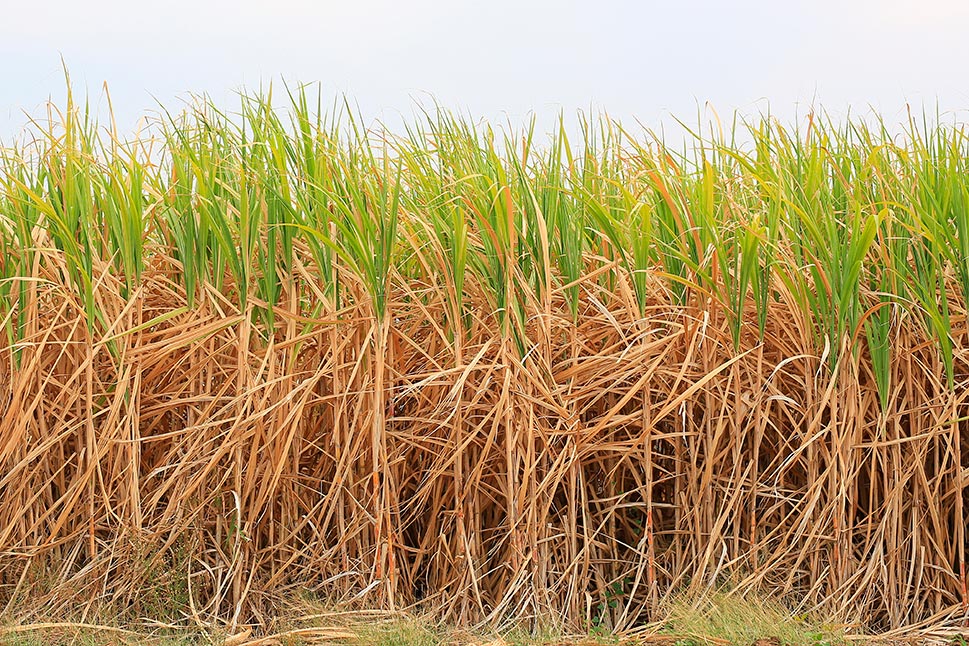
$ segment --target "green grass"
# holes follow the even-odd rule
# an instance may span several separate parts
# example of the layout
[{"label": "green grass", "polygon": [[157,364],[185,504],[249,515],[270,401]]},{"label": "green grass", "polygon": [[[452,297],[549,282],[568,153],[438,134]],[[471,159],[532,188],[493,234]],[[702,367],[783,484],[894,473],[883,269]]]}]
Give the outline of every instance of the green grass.
[{"label": "green grass", "polygon": [[221,638],[202,635],[172,636],[158,636],[130,634],[118,635],[110,632],[84,628],[61,628],[57,629],[40,629],[0,634],[0,646],[196,646],[209,645],[216,646],[222,642]]},{"label": "green grass", "polygon": [[726,643],[737,646],[749,646],[760,640],[775,641],[787,646],[833,646],[844,643],[844,632],[835,626],[828,626],[804,616],[799,616],[786,608],[783,604],[764,596],[716,593],[696,600],[681,598],[671,603],[664,631],[676,637],[682,645],[694,644]]},{"label": "green grass", "polygon": [[429,622],[416,618],[410,618],[367,626],[363,625],[355,628],[356,636],[350,640],[350,646],[440,646],[446,642],[446,636],[443,630]]},{"label": "green grass", "polygon": [[485,289],[500,328],[523,355],[531,345],[524,330],[526,301],[542,303],[562,291],[573,318],[577,316],[578,277],[600,265],[604,285],[628,276],[642,313],[648,305],[647,275],[661,273],[678,303],[699,303],[727,319],[736,345],[746,329],[762,337],[770,301],[780,283],[808,323],[831,368],[866,345],[882,401],[889,397],[892,311],[910,311],[935,342],[952,384],[952,325],[944,296],[969,304],[969,138],[963,126],[909,122],[900,139],[885,123],[835,123],[816,113],[805,132],[766,119],[737,122],[729,133],[698,130],[691,148],[678,153],[647,132],[635,132],[605,119],[583,121],[578,139],[561,122],[544,142],[532,125],[502,134],[439,110],[406,127],[402,135],[365,129],[362,118],[344,107],[323,114],[303,87],[289,92],[289,111],[274,110],[272,93],[242,96],[238,110],[229,113],[207,102],[155,124],[154,137],[132,140],[98,125],[96,118],[69,93],[66,106],[32,143],[5,148],[0,163],[1,320],[12,343],[23,336],[26,285],[41,247],[51,245],[63,252],[64,264],[52,268],[79,290],[90,331],[107,329],[111,323],[94,297],[95,285],[113,271],[126,294],[137,289],[142,271],[159,249],[171,251],[190,307],[205,288],[217,290],[260,323],[254,331],[265,340],[274,326],[275,308],[296,297],[295,262],[312,268],[333,308],[365,294],[378,318],[387,317],[388,293],[396,277],[441,281],[449,286],[448,332],[457,344],[469,324],[462,297],[468,279]]}]

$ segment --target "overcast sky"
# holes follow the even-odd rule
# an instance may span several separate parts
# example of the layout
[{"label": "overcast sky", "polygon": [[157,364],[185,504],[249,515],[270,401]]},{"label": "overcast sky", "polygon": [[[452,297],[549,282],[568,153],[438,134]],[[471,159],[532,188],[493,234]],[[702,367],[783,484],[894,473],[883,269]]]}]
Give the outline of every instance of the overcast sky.
[{"label": "overcast sky", "polygon": [[624,120],[638,119],[653,127],[673,115],[695,121],[698,107],[710,102],[720,114],[771,112],[789,119],[815,101],[836,115],[875,107],[892,122],[903,121],[905,103],[951,112],[969,108],[969,0],[595,0],[487,0],[166,0],[157,3],[132,0],[0,0],[0,139],[9,140],[26,122],[25,113],[39,115],[47,98],[63,97],[62,56],[79,90],[97,98],[107,81],[121,128],[133,129],[139,116],[160,102],[173,108],[190,92],[206,92],[230,108],[234,90],[280,79],[321,83],[325,94],[348,93],[368,116],[391,121],[411,112],[415,101],[432,96],[444,105],[490,119],[520,121],[531,111],[546,120],[561,110],[602,109]]}]

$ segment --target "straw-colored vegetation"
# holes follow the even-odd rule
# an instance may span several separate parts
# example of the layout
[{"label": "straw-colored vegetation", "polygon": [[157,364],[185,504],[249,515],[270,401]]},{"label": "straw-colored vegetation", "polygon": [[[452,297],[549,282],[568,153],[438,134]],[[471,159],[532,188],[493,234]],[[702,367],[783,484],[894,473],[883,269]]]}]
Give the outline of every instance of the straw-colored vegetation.
[{"label": "straw-colored vegetation", "polygon": [[729,581],[736,590],[769,593],[795,614],[815,613],[853,631],[956,625],[967,617],[966,553],[969,254],[969,131],[911,122],[897,138],[882,125],[809,119],[797,131],[765,118],[697,139],[684,152],[602,118],[538,137],[532,128],[506,134],[436,111],[396,134],[369,130],[347,110],[322,111],[295,90],[288,110],[274,110],[268,97],[244,97],[239,113],[222,113],[206,101],[181,115],[166,115],[142,136],[127,140],[71,102],[0,156],[0,605],[8,618],[106,616],[176,625],[268,626],[281,602],[300,593],[386,610],[418,606],[451,624],[545,622],[578,630],[621,630],[664,619],[674,594],[698,599]]}]

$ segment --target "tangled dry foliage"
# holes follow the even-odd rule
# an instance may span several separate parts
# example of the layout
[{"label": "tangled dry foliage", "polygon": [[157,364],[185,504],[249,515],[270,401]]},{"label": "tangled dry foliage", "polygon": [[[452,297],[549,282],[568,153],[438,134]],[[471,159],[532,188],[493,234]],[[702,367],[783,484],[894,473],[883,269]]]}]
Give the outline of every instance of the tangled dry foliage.
[{"label": "tangled dry foliage", "polygon": [[[113,140],[95,152],[74,140],[70,105],[59,135],[53,126],[40,154],[6,153],[4,264],[7,341],[0,350],[0,598],[8,613],[81,615],[111,607],[124,616],[203,624],[268,625],[281,599],[308,594],[384,609],[421,604],[451,623],[547,620],[622,630],[660,618],[670,594],[705,592],[728,582],[738,590],[763,590],[868,631],[957,624],[968,615],[964,555],[969,452],[965,448],[968,374],[966,312],[956,271],[943,270],[930,299],[882,297],[907,294],[892,273],[892,292],[880,287],[888,236],[871,234],[863,268],[836,283],[829,264],[807,266],[795,247],[799,235],[783,212],[775,235],[738,223],[794,202],[758,195],[726,155],[715,183],[721,232],[714,249],[669,242],[695,239],[697,225],[686,186],[707,187],[706,172],[678,170],[669,157],[606,144],[634,203],[664,208],[681,233],[659,233],[634,271],[602,219],[579,228],[578,265],[555,264],[566,232],[532,203],[551,170],[501,175],[517,155],[475,154],[489,147],[465,131],[467,157],[481,162],[479,188],[464,188],[457,152],[447,159],[426,132],[393,155],[360,158],[327,145],[307,149],[300,166],[300,123],[307,143],[338,141],[306,119],[297,123],[295,134],[250,135],[279,145],[285,171],[248,165],[245,144],[219,146],[201,136],[180,203],[174,152],[197,144],[168,134],[173,161],[112,164]],[[311,158],[349,180],[313,194],[333,223],[297,223],[287,251],[267,222],[287,176],[294,192]],[[914,255],[902,191],[914,178],[892,158],[858,181],[882,199],[859,197],[857,213],[909,233],[902,247]],[[212,203],[233,223],[223,239],[213,226],[194,261],[173,225]],[[418,178],[441,171],[441,188],[463,198],[446,203],[467,216],[445,236],[429,223],[433,188],[422,192]],[[739,301],[711,286],[728,284],[717,254],[760,258],[762,282],[740,283]],[[126,195],[137,203],[136,254],[107,220],[108,206]],[[554,190],[569,197],[572,218],[594,211],[596,185],[579,182]],[[886,313],[885,350],[892,360],[879,363],[873,352],[876,314]],[[925,305],[941,296],[949,327],[941,342]],[[205,196],[204,168],[243,169],[214,183],[227,189]],[[771,128],[765,140],[828,151]],[[833,236],[850,243],[869,229],[836,225]],[[841,143],[843,154],[874,155],[875,145]],[[415,149],[443,156],[422,175]],[[59,230],[72,208],[83,211],[78,230]],[[854,289],[850,307],[821,285]],[[855,212],[854,201],[829,213],[834,223]],[[697,257],[673,272],[670,251]],[[464,230],[468,271],[455,268]],[[743,232],[762,233],[761,246],[750,252]],[[288,199],[287,213],[309,213],[297,196]],[[374,178],[371,185],[347,170],[355,162]],[[584,173],[607,174],[588,152]],[[126,193],[137,167],[149,180]],[[527,236],[546,240],[538,262]],[[379,227],[365,231],[359,223],[375,212]],[[109,178],[68,191],[80,177]],[[783,149],[770,150],[768,163],[781,166]],[[436,135],[458,125],[441,116]],[[902,204],[888,222],[882,204]],[[253,124],[273,113],[252,107]]]}]

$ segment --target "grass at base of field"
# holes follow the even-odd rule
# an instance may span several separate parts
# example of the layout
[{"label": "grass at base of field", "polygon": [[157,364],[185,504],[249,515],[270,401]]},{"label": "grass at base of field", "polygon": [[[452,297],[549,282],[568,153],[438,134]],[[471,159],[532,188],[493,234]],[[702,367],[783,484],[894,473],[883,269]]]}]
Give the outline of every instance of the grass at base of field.
[{"label": "grass at base of field", "polygon": [[782,644],[794,646],[831,646],[845,641],[845,627],[827,623],[822,619],[795,613],[774,600],[758,596],[716,593],[697,600],[679,599],[672,604],[666,624],[666,631],[679,636],[683,644],[756,644],[766,646]]},{"label": "grass at base of field", "polygon": [[366,611],[343,611],[301,603],[301,612],[276,621],[271,633],[255,633],[246,629],[231,635],[223,630],[181,629],[124,628],[93,623],[52,622],[0,626],[0,646],[188,646],[198,644],[218,646],[295,646],[318,644],[337,644],[348,646],[609,646],[645,644],[661,644],[665,646],[835,646],[848,642],[844,629],[805,615],[798,615],[780,603],[764,597],[717,592],[700,598],[679,598],[670,604],[666,620],[619,634],[594,626],[585,634],[577,634],[549,624],[506,626],[500,629],[482,626],[472,629],[461,629],[436,622],[431,617],[402,612]]}]

